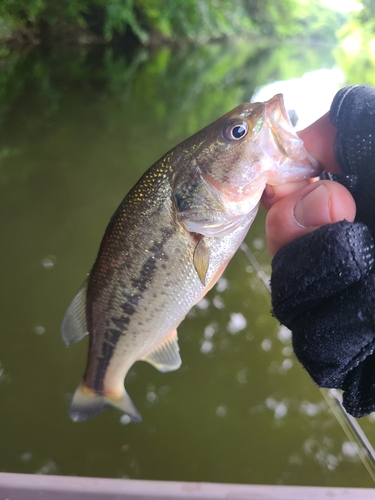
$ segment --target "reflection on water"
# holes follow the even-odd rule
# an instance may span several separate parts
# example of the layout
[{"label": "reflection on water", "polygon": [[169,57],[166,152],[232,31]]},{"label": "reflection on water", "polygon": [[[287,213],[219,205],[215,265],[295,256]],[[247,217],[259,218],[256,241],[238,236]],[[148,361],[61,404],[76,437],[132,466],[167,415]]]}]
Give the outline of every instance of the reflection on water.
[{"label": "reflection on water", "polygon": [[263,101],[268,99],[278,93],[284,94],[284,102],[287,110],[292,110],[296,113],[297,121],[296,125],[299,129],[303,129],[328,111],[332,101],[336,93],[345,83],[345,78],[343,73],[339,68],[335,67],[331,69],[321,69],[306,72],[299,78],[295,78],[285,81],[276,81],[258,88],[251,100],[255,101]]},{"label": "reflection on water", "polygon": [[[0,387],[2,443],[0,450],[0,470],[16,472],[199,481],[347,486],[372,486],[370,477],[317,389],[296,361],[292,352],[289,332],[271,317],[268,293],[242,251],[237,254],[216,286],[190,313],[179,329],[182,369],[164,375],[142,361],[136,364],[127,375],[127,389],[145,419],[137,426],[112,409],[81,425],[68,420],[67,407],[85,363],[87,341],[66,350],[60,336],[60,324],[64,311],[91,266],[107,222],[124,195],[150,165],[176,143],[261,90],[268,83],[299,78],[325,67],[328,71],[336,65],[328,48],[282,47],[274,48],[241,43],[147,54],[141,51],[132,58],[115,57],[113,53],[63,52],[42,58],[35,54],[13,57],[7,63],[0,94],[0,214],[2,221],[2,262],[0,336]],[[264,215],[261,211],[246,240],[267,274],[271,262],[264,241]],[[373,421],[370,417],[362,422],[371,440]],[[310,103],[325,99],[310,93]],[[302,121],[305,112],[296,109]]]}]

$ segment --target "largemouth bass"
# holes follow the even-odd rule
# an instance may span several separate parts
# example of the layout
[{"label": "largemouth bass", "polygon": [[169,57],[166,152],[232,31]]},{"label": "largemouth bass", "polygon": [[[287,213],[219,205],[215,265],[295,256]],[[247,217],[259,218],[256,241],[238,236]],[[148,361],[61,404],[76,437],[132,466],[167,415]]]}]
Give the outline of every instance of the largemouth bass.
[{"label": "largemouth bass", "polygon": [[69,346],[89,333],[89,351],[85,374],[73,397],[69,412],[72,420],[84,420],[100,412],[108,405],[116,406],[134,421],[140,421],[141,417],[124,388],[124,379],[131,366],[138,360],[147,361],[163,373],[178,369],[181,364],[176,329],[188,312],[214,285],[243,240],[257,212],[260,199],[267,183],[273,185],[314,176],[317,172],[317,164],[304,150],[302,142],[294,132],[284,108],[282,95],[277,95],[267,102],[243,104],[175,147],[152,166],[126,196],[111,219],[103,237],[97,258],[87,279],[67,310],[61,327],[65,343]]}]

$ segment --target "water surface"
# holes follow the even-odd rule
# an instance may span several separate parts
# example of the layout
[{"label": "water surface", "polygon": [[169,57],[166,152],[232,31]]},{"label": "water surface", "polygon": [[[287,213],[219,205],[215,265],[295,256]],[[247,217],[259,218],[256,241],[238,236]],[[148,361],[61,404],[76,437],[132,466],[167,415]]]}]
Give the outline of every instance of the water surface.
[{"label": "water surface", "polygon": [[[244,43],[226,46],[214,45],[199,49],[163,50],[150,56],[142,51],[130,58],[116,56],[109,51],[94,55],[84,50],[43,56],[34,53],[9,59],[5,66],[1,98],[0,171],[1,262],[0,369],[0,470],[12,472],[170,480],[276,484],[348,486],[374,486],[367,472],[319,391],[293,356],[289,334],[271,315],[268,293],[241,251],[234,258],[216,287],[194,308],[179,328],[182,368],[164,375],[142,361],[133,366],[126,380],[128,392],[144,418],[142,424],[128,424],[114,408],[85,423],[72,423],[67,416],[68,404],[84,370],[88,339],[67,350],[60,337],[60,323],[66,308],[91,267],[108,220],[128,190],[153,162],[178,142],[252,96],[260,86],[279,80],[301,77],[307,72],[336,67],[331,50],[305,47],[259,48]],[[269,271],[270,258],[264,243],[264,215],[261,211],[246,240],[265,270]],[[369,437],[373,439],[373,423],[370,417],[361,421]]]}]

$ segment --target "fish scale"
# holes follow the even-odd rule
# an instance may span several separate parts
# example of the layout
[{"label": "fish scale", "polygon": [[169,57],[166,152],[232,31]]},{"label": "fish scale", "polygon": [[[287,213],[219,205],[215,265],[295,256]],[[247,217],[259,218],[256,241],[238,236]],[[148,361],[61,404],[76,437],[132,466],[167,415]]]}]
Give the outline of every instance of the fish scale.
[{"label": "fish scale", "polygon": [[90,340],[85,374],[73,397],[69,412],[72,420],[84,420],[100,412],[108,405],[117,407],[135,421],[142,419],[124,388],[124,379],[131,366],[138,360],[147,361],[162,372],[176,370],[181,364],[176,329],[193,305],[197,303],[217,281],[244,238],[257,212],[259,201],[268,180],[283,182],[307,178],[316,174],[317,166],[304,150],[302,142],[294,133],[283,106],[282,97],[278,95],[264,103],[248,103],[239,106],[170,151],[150,168],[124,199],[108,224],[96,260],[87,280],[67,310],[62,326],[63,339],[69,346],[88,333]]}]

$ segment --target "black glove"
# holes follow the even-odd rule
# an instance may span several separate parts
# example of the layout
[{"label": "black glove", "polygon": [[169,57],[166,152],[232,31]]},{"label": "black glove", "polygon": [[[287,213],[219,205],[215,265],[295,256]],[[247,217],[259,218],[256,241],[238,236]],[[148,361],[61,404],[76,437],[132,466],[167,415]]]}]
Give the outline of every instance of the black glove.
[{"label": "black glove", "polygon": [[354,86],[342,89],[335,95],[330,112],[330,122],[338,128],[334,148],[335,156],[343,173],[339,175],[323,174],[322,178],[328,178],[343,183],[351,192],[357,204],[357,214],[355,223],[344,221],[324,226],[315,231],[297,239],[278,252],[273,260],[271,282],[273,315],[291,330],[295,354],[317,384],[323,387],[343,389],[343,405],[349,413],[356,417],[361,417],[375,410],[375,252],[374,248],[375,234],[375,89],[365,86]]}]

